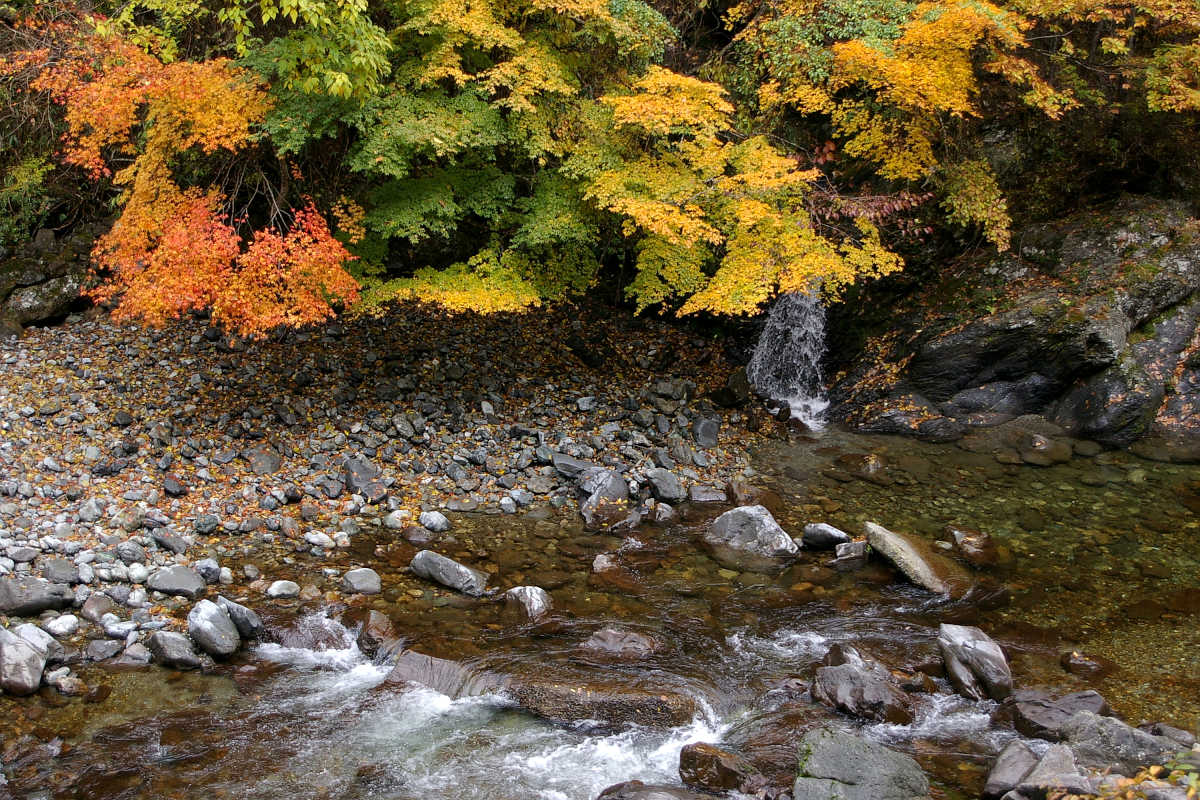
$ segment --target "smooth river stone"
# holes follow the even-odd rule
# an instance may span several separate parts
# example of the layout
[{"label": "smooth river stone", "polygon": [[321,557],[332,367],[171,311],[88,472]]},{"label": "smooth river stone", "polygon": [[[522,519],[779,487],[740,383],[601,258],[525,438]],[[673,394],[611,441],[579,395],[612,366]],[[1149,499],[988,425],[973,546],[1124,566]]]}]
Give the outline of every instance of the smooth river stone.
[{"label": "smooth river stone", "polygon": [[866,522],[865,527],[868,543],[872,549],[888,560],[913,583],[932,592],[944,595],[953,600],[962,599],[973,585],[973,581],[969,573],[957,563],[933,550],[926,541],[917,537],[893,532],[873,522]]}]

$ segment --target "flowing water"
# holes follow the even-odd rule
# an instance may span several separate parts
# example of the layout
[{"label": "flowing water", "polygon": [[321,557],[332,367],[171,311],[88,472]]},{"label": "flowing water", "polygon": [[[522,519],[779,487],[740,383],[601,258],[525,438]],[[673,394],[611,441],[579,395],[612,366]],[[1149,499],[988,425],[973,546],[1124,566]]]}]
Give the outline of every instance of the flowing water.
[{"label": "flowing water", "polygon": [[814,430],[823,427],[823,415],[829,404],[824,395],[821,363],[825,353],[825,309],[818,292],[808,293],[798,292],[781,296],[772,307],[747,368],[748,381],[760,395],[791,407],[794,416]]},{"label": "flowing water", "polygon": [[[1096,687],[1129,721],[1160,720],[1195,730],[1200,724],[1200,522],[1200,468],[1144,462],[1120,452],[1046,468],[1010,465],[948,445],[829,433],[816,440],[770,444],[755,455],[756,478],[786,529],[819,519],[857,533],[865,519],[940,540],[947,523],[988,530],[1000,544],[1000,561],[987,575],[1011,588],[1012,602],[1000,608],[945,603],[909,585],[881,563],[843,574],[827,567],[828,553],[805,552],[797,564],[774,576],[725,569],[698,545],[699,531],[725,507],[684,507],[679,521],[618,536],[584,532],[574,519],[537,512],[518,517],[462,517],[435,549],[495,572],[494,587],[536,583],[551,590],[554,618],[537,626],[516,622],[493,600],[472,600],[432,587],[401,570],[416,549],[380,529],[328,567],[368,564],[381,571],[386,589],[371,605],[389,615],[410,648],[461,662],[480,673],[529,674],[687,695],[696,699],[696,717],[675,727],[556,725],[523,712],[503,693],[461,698],[385,681],[389,666],[364,657],[333,606],[266,606],[276,637],[209,675],[92,670],[84,679],[113,688],[102,703],[55,702],[48,696],[16,701],[0,732],[11,743],[32,730],[33,751],[9,745],[10,787],[19,798],[276,798],[528,800],[591,800],[607,785],[631,779],[678,784],[678,750],[691,741],[722,742],[747,754],[783,784],[795,764],[795,742],[805,728],[824,723],[861,727],[865,735],[915,755],[945,798],[976,796],[991,759],[1015,735],[990,702],[967,702],[939,679],[936,693],[918,694],[916,719],[909,725],[859,724],[811,703],[804,689],[813,665],[835,641],[851,643],[908,672],[934,657],[937,623],[949,620],[981,625],[1007,648],[1018,686],[1067,691]],[[653,636],[661,648],[642,662],[606,662],[578,648],[593,632],[611,624]],[[1057,659],[1066,648],[1115,661],[1114,673],[1086,681],[1064,672]],[[590,566],[597,553],[610,553],[620,569],[596,576]],[[38,758],[36,747],[61,751],[57,758]],[[289,569],[281,563],[264,565],[271,576]]]}]

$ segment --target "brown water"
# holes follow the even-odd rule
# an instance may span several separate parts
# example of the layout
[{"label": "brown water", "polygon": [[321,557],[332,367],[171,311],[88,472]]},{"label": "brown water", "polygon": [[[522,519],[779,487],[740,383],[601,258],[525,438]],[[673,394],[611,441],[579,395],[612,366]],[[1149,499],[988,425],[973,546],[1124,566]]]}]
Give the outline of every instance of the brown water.
[{"label": "brown water", "polygon": [[[866,519],[938,540],[950,524],[986,530],[1000,543],[1001,563],[986,574],[1011,588],[1012,603],[998,610],[946,604],[907,584],[882,564],[843,574],[825,567],[829,553],[808,553],[779,576],[723,569],[697,544],[700,529],[727,506],[683,508],[680,522],[617,536],[586,533],[575,520],[541,513],[518,517],[458,517],[452,534],[433,548],[494,573],[493,586],[542,585],[556,603],[553,621],[534,627],[515,624],[498,601],[465,599],[401,572],[417,549],[381,530],[358,537],[356,548],[315,566],[303,556],[268,571],[312,581],[324,566],[372,565],[384,575],[385,593],[371,604],[389,614],[412,648],[507,674],[532,672],[681,692],[699,698],[701,711],[691,724],[672,729],[630,727],[615,731],[551,725],[518,711],[502,697],[449,698],[429,691],[380,686],[388,668],[362,657],[347,631],[316,603],[271,613],[281,637],[208,676],[149,671],[84,675],[89,682],[113,687],[101,703],[38,697],[19,702],[0,727],[7,739],[10,787],[20,796],[99,799],[154,797],[440,798],[589,800],[608,784],[630,779],[676,782],[678,748],[689,741],[726,741],[784,774],[802,729],[837,717],[806,701],[801,684],[832,642],[853,642],[895,667],[912,669],[933,654],[938,621],[961,621],[982,626],[1008,649],[1018,686],[1067,691],[1096,687],[1129,721],[1160,720],[1195,730],[1200,724],[1200,521],[1200,468],[1150,463],[1120,453],[1044,468],[1010,465],[954,447],[830,433],[810,442],[772,443],[755,455],[753,483],[775,492],[780,523],[796,534],[805,522],[826,521],[857,534]],[[957,796],[976,793],[991,758],[1015,733],[992,721],[994,703],[971,703],[946,692],[917,696],[917,719],[911,726],[867,725],[867,735],[917,755],[942,792]],[[582,655],[577,646],[601,626],[614,624],[648,633],[662,649],[644,662],[611,663]],[[1105,678],[1081,680],[1059,667],[1059,654],[1069,648],[1111,660],[1118,668]],[[612,553],[621,570],[606,577],[591,574],[598,553]]]}]

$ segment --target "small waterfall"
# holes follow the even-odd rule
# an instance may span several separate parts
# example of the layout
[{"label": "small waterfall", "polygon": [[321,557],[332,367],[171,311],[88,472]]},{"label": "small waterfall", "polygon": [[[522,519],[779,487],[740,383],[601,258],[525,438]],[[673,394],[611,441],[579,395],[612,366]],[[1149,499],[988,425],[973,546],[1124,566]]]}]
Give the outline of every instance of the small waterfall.
[{"label": "small waterfall", "polygon": [[825,310],[816,291],[810,293],[796,292],[781,296],[772,308],[747,369],[748,380],[759,394],[790,406],[793,416],[816,430],[823,426],[822,414],[828,406],[823,391],[821,360],[825,350]]}]

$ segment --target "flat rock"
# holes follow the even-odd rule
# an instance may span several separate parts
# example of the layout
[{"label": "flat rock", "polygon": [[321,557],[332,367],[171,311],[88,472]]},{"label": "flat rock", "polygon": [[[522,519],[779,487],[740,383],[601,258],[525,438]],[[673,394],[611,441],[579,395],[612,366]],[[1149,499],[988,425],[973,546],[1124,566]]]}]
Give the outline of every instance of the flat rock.
[{"label": "flat rock", "polygon": [[595,800],[712,800],[712,795],[706,794],[699,794],[690,790],[663,784],[646,784],[641,781],[633,780],[611,786],[602,791]]},{"label": "flat rock", "polygon": [[481,596],[485,593],[488,576],[484,573],[473,569],[432,551],[422,549],[413,558],[409,566],[414,574],[471,596]]},{"label": "flat rock", "polygon": [[206,592],[206,584],[203,578],[194,570],[182,565],[175,565],[160,569],[151,575],[146,583],[147,588],[164,594],[184,597],[195,600]]},{"label": "flat rock", "polygon": [[62,583],[53,583],[33,577],[0,577],[0,614],[15,616],[33,616],[50,609],[56,610],[65,608],[74,602],[74,594],[69,585]]},{"label": "flat rock", "polygon": [[591,654],[621,660],[638,660],[650,657],[661,649],[661,645],[655,638],[633,631],[607,627],[599,630],[580,645],[581,649]]},{"label": "flat rock", "polygon": [[793,785],[793,800],[915,800],[929,797],[929,783],[918,764],[912,758],[856,735],[825,726],[808,731],[800,740],[797,777]]},{"label": "flat rock", "polygon": [[631,723],[661,727],[673,727],[691,722],[697,711],[696,701],[686,694],[665,689],[659,684],[651,682],[604,680],[591,678],[559,677],[543,674],[512,676],[508,678],[506,692],[524,709],[553,722],[567,725],[586,721],[605,729],[619,728]]},{"label": "flat rock", "polygon": [[737,754],[713,744],[703,743],[691,743],[681,749],[679,759],[679,772],[681,781],[689,787],[715,793],[722,793],[735,790],[750,794],[765,782],[758,770],[746,759]]},{"label": "flat rock", "polygon": [[974,582],[965,569],[950,559],[934,551],[926,541],[917,537],[893,532],[873,522],[865,523],[868,543],[872,549],[888,560],[913,583],[937,594],[942,594],[953,600],[963,599]]},{"label": "flat rock", "polygon": [[1102,696],[1092,689],[1055,698],[1043,692],[1025,690],[1017,693],[1013,707],[1014,727],[1025,736],[1056,742],[1061,740],[1063,727],[1077,711],[1087,711],[1104,716],[1112,716],[1112,710]]}]

